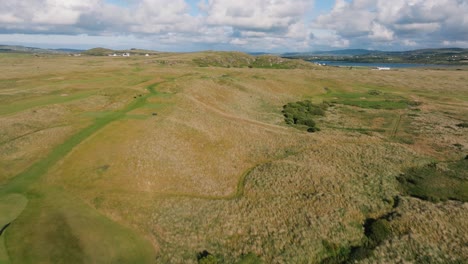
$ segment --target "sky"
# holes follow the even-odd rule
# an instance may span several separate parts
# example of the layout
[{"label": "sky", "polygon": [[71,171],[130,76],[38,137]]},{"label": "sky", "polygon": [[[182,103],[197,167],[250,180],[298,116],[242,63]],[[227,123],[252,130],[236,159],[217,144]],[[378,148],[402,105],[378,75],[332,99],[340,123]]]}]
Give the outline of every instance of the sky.
[{"label": "sky", "polygon": [[119,49],[139,48],[166,51],[234,50],[252,52],[300,52],[356,48],[363,49],[396,50],[409,50],[423,48],[457,47],[468,48],[468,0],[273,0],[1,0],[0,9],[0,44],[19,45],[47,48],[67,48],[86,49],[96,47]]}]

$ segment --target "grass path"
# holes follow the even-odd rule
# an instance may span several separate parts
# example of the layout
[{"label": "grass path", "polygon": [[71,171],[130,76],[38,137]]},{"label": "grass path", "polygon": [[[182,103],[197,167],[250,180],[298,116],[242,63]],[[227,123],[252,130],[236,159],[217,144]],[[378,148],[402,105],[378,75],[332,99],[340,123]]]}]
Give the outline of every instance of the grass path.
[{"label": "grass path", "polygon": [[[105,114],[97,118],[94,123],[73,135],[62,144],[56,147],[44,158],[40,160],[15,177],[6,184],[0,187],[0,216],[6,216],[1,219],[0,254],[0,263],[7,263],[11,262],[24,263],[48,262],[55,263],[68,260],[70,255],[76,257],[77,262],[92,262],[98,260],[103,263],[121,262],[126,263],[145,263],[152,262],[154,253],[151,244],[133,231],[112,221],[81,201],[69,195],[64,191],[44,186],[39,189],[31,186],[36,182],[53,166],[82,142],[112,122],[125,118],[126,114],[133,110],[144,106],[150,97],[161,95],[154,88],[162,82],[157,82],[146,87],[149,93],[136,98],[123,109]],[[10,201],[12,196],[19,199]]]},{"label": "grass path", "polygon": [[192,96],[186,96],[187,99],[215,113],[228,119],[229,119],[245,123],[252,125],[258,126],[273,132],[282,134],[286,135],[291,132],[289,132],[289,128],[284,126],[275,125],[262,122],[255,120],[243,118],[238,116],[227,113],[217,108],[207,104]]},{"label": "grass path", "polygon": [[223,196],[205,195],[194,194],[182,193],[175,193],[177,192],[169,193],[157,193],[154,198],[187,198],[207,200],[233,200],[241,198],[244,194],[245,184],[247,177],[254,169],[264,164],[271,162],[272,161],[267,162],[259,163],[245,171],[239,178],[236,187],[235,191],[231,194]]},{"label": "grass path", "polygon": [[15,177],[0,190],[0,195],[4,193],[19,192],[24,192],[30,184],[34,182],[47,172],[49,168],[55,164],[67,154],[75,147],[101,129],[112,122],[116,121],[123,118],[129,112],[144,105],[149,97],[159,95],[154,89],[159,83],[151,84],[147,88],[150,93],[137,98],[123,109],[115,112],[111,112],[96,119],[96,121],[91,125],[85,128],[72,136],[62,144],[53,149],[45,158],[37,162],[27,169]]}]

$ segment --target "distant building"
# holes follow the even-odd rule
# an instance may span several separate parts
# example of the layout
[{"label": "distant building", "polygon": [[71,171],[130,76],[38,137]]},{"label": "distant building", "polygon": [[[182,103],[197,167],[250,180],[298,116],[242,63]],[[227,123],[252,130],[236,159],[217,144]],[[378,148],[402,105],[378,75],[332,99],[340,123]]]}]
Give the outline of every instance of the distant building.
[{"label": "distant building", "polygon": [[130,57],[130,53],[123,53],[122,56],[125,57]]},{"label": "distant building", "polygon": [[149,57],[150,55],[149,54],[145,54],[145,57]]},{"label": "distant building", "polygon": [[378,70],[389,70],[392,68],[388,67],[377,67]]}]

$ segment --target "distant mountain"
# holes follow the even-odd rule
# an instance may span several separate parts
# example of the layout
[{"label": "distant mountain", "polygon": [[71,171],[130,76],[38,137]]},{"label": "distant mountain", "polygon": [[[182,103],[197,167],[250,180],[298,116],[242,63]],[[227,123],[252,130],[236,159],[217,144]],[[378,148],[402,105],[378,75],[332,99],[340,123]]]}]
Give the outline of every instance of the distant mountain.
[{"label": "distant mountain", "polygon": [[84,51],[85,50],[73,49],[64,48],[60,48],[58,49],[54,49],[52,50],[66,53],[80,53]]},{"label": "distant mountain", "polygon": [[310,61],[321,60],[355,62],[370,63],[408,63],[431,64],[458,65],[468,65],[468,49],[456,48],[441,48],[439,49],[422,49],[406,51],[383,51],[375,50],[355,49],[328,51],[324,51],[300,53],[286,53],[281,56],[285,58],[300,59]]},{"label": "distant mountain", "polygon": [[286,53],[282,54],[282,57],[294,57],[317,56],[354,56],[377,55],[413,55],[420,55],[443,54],[457,54],[464,53],[468,52],[468,49],[458,48],[440,48],[436,49],[423,49],[404,51],[384,51],[378,50],[356,49],[333,50],[327,51],[316,51],[312,52],[292,53]]},{"label": "distant mountain", "polygon": [[344,49],[346,50],[342,50],[320,51],[311,52],[299,53],[286,53],[281,55],[284,57],[293,57],[312,56],[352,56],[365,55],[373,53],[380,53],[384,51],[371,50],[361,49]]},{"label": "distant mountain", "polygon": [[59,53],[77,53],[81,52],[81,50],[73,49],[65,49],[67,48],[59,49],[45,49],[33,47],[28,47],[17,45],[0,45],[0,52],[7,53]]}]

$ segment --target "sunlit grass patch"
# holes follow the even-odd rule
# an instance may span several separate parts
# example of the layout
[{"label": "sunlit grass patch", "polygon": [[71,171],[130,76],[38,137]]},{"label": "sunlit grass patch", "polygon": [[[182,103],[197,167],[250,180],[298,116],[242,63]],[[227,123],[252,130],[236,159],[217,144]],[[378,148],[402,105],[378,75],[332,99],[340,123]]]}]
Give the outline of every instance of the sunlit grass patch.
[{"label": "sunlit grass patch", "polygon": [[403,109],[408,108],[412,103],[407,99],[399,95],[389,93],[378,90],[372,89],[362,89],[350,91],[334,90],[327,88],[324,97],[324,99],[333,103],[354,106],[362,108],[379,109],[385,109],[390,110]]},{"label": "sunlit grass patch", "polygon": [[110,263],[114,262],[135,263],[150,263],[153,256],[153,250],[150,244],[129,229],[121,226],[108,219],[75,199],[62,192],[49,189],[47,194],[43,193],[31,192],[29,196],[30,203],[20,216],[9,226],[5,241],[8,252],[12,263],[38,263],[91,262]]}]

